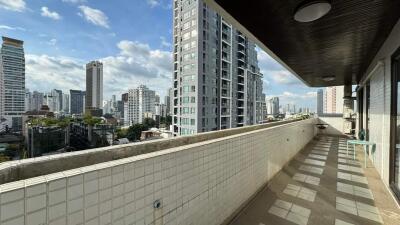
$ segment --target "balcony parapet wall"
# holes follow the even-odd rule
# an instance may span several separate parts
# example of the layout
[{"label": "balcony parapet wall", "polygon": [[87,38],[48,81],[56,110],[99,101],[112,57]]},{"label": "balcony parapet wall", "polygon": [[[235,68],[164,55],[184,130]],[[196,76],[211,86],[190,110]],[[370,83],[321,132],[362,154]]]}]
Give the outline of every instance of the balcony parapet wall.
[{"label": "balcony parapet wall", "polygon": [[[232,215],[261,188],[315,136],[317,119],[308,119],[269,127],[256,129],[249,127],[249,131],[186,145],[114,160],[17,181],[0,185],[0,224],[71,224],[169,224],[173,223],[190,224],[194,221],[198,224],[216,225],[224,222]],[[74,163],[70,158],[62,163]],[[113,148],[127,148],[127,146],[114,146]],[[170,141],[180,140],[177,138]]]}]

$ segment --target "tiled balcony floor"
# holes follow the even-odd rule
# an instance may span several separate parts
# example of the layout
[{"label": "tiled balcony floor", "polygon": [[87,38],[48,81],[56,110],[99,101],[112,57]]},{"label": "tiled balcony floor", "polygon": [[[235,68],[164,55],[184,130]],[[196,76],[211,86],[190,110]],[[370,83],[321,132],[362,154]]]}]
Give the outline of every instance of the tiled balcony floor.
[{"label": "tiled balcony floor", "polygon": [[234,220],[230,225],[285,225],[293,224],[306,225],[350,225],[354,224],[361,225],[387,224],[400,225],[400,210],[381,181],[377,172],[369,161],[367,168],[363,168],[363,152],[357,150],[357,156],[356,160],[346,154],[346,139],[332,136],[320,136],[310,143],[280,172],[276,175],[265,189],[260,192]]}]

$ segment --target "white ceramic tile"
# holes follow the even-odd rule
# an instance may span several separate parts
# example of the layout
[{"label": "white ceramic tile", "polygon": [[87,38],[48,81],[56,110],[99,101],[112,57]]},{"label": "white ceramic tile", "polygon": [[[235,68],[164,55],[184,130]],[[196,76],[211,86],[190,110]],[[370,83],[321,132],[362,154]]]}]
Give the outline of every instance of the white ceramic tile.
[{"label": "white ceramic tile", "polygon": [[300,170],[316,174],[321,175],[323,173],[324,169],[317,167],[305,165],[301,165],[299,168],[299,170]]},{"label": "white ceramic tile", "polygon": [[325,166],[325,162],[318,160],[310,159],[308,158],[304,160],[304,164],[305,163],[318,166]]},{"label": "white ceramic tile", "polygon": [[355,225],[351,223],[349,223],[339,219],[335,219],[335,225]]},{"label": "white ceramic tile", "polygon": [[311,158],[322,160],[326,161],[327,160],[327,156],[324,156],[316,154],[309,154],[308,157]]}]

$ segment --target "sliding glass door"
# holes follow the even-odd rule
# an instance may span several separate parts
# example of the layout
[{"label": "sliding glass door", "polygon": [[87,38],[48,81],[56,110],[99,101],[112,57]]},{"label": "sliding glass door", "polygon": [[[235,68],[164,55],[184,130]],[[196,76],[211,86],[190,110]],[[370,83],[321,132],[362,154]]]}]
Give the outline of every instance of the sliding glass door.
[{"label": "sliding glass door", "polygon": [[390,164],[390,179],[391,187],[400,200],[400,164],[399,166],[400,160],[400,47],[392,57],[392,63],[391,67],[392,71],[392,90],[391,113],[391,141]]}]

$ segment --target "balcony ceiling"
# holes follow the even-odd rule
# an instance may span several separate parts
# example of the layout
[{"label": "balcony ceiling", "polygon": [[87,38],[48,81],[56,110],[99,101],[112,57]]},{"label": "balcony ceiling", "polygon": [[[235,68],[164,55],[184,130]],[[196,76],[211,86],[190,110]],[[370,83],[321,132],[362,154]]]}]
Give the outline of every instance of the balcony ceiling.
[{"label": "balcony ceiling", "polygon": [[[309,86],[318,87],[350,84],[356,84],[366,71],[373,58],[382,45],[400,16],[400,0],[332,0],[332,9],[328,14],[316,21],[307,23],[300,23],[293,19],[295,9],[303,0],[250,0],[246,1],[216,0],[217,5],[213,4],[223,15],[227,13],[234,18],[229,22],[236,21],[245,28],[260,42],[273,53],[302,80]],[[329,82],[323,81],[322,76],[337,76],[334,81]],[[220,11],[219,4],[226,12]],[[207,1],[211,4],[212,0]]]}]

